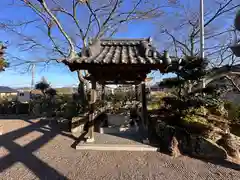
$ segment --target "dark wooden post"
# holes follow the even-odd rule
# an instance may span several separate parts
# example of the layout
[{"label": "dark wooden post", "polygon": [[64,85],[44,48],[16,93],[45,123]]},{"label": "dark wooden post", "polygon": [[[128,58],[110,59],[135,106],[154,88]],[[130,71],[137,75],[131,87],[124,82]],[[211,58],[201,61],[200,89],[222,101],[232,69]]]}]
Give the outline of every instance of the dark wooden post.
[{"label": "dark wooden post", "polygon": [[135,98],[137,102],[138,100],[138,85],[135,85]]},{"label": "dark wooden post", "polygon": [[91,91],[90,104],[89,102],[90,106],[89,119],[90,128],[89,126],[88,133],[88,137],[87,142],[94,142],[94,121],[93,123],[94,119],[95,105],[95,104],[97,96],[96,87],[96,81],[94,80],[91,81],[92,87]]},{"label": "dark wooden post", "polygon": [[141,94],[142,110],[142,116],[144,124],[147,129],[148,125],[148,121],[147,117],[148,119],[147,110],[147,104],[146,93],[146,89],[145,82],[142,82],[141,85]]},{"label": "dark wooden post", "polygon": [[105,105],[105,85],[103,83],[102,88],[102,92],[101,93],[103,94],[101,94],[102,108],[106,108],[104,107]]},{"label": "dark wooden post", "polygon": [[101,96],[101,100],[104,101],[105,95],[105,85],[102,85],[102,91],[101,89],[102,93]]}]

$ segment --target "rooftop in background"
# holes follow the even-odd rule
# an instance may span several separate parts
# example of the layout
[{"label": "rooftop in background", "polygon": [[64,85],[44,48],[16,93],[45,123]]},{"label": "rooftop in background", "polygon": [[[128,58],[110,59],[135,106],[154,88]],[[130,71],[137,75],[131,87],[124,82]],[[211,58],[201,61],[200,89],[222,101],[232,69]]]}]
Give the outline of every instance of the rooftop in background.
[{"label": "rooftop in background", "polygon": [[5,86],[0,86],[0,93],[17,93],[18,91],[9,87]]}]

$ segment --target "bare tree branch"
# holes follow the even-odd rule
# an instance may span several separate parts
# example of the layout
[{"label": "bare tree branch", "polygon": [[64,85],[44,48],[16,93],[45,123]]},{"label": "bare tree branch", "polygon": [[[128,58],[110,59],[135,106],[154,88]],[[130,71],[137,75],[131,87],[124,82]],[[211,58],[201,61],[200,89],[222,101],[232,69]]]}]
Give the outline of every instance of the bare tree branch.
[{"label": "bare tree branch", "polygon": [[[88,2],[86,2],[88,8],[91,13],[91,16],[92,14],[97,22],[98,30],[99,33],[101,31],[101,27],[100,22],[96,14],[93,10]],[[85,37],[86,37],[87,33],[86,32]],[[90,27],[90,24],[87,26]],[[89,19],[91,19],[90,17]],[[87,32],[89,31],[85,31]]]},{"label": "bare tree branch", "polygon": [[164,32],[170,36],[173,40],[174,41],[181,45],[183,47],[191,54],[191,50],[189,49],[187,45],[178,40],[170,33],[166,30]]},{"label": "bare tree branch", "polygon": [[227,75],[224,77],[229,80],[233,86],[233,87],[237,89],[238,92],[240,92],[240,87],[238,87],[238,85],[234,82],[232,78],[231,78]]},{"label": "bare tree branch", "polygon": [[104,32],[104,30],[108,22],[113,15],[116,10],[118,5],[123,2],[121,1],[123,0],[116,0],[116,1],[113,8],[106,19],[105,20],[102,24],[101,27],[101,29],[97,34],[95,38],[96,39],[98,39],[100,36],[101,38]]},{"label": "bare tree branch", "polygon": [[75,57],[76,57],[75,47],[74,44],[71,39],[63,28],[60,22],[52,12],[51,12],[46,3],[45,0],[38,0],[38,1],[42,6],[43,8],[50,17],[54,22],[56,24],[60,31],[66,39],[68,41],[70,48],[68,57],[70,60],[74,58]]},{"label": "bare tree branch", "polygon": [[[235,9],[239,7],[240,7],[240,4],[234,6],[230,8],[226,9],[224,8],[228,7],[228,5],[234,0],[228,0],[224,5],[220,4],[219,7],[219,8],[216,12],[204,25],[205,28],[207,26],[211,23],[217,18],[221,15],[225,13]],[[196,35],[200,32],[200,28],[197,32],[196,30],[195,36]]]},{"label": "bare tree branch", "polygon": [[32,3],[28,1],[26,4],[40,17],[45,24],[47,28],[48,33],[47,33],[49,38],[52,42],[54,46],[54,47],[59,53],[60,54],[64,57],[66,57],[64,53],[64,52],[61,51],[57,45],[54,39],[51,35],[51,31],[52,25],[53,24],[49,23],[48,22],[40,10],[35,7]]}]

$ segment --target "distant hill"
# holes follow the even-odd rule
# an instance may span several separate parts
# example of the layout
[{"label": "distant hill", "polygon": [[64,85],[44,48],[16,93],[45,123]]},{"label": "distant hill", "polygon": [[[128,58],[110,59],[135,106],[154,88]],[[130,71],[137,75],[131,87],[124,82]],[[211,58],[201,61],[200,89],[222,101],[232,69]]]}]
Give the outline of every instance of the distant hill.
[{"label": "distant hill", "polygon": [[13,89],[20,90],[24,90],[28,91],[32,89],[29,87],[21,87],[19,88],[15,88]]},{"label": "distant hill", "polygon": [[[63,94],[71,94],[75,92],[77,92],[77,88],[75,87],[63,87],[59,88],[53,88],[56,89],[58,93]],[[18,88],[13,88],[16,90],[20,90],[29,91],[32,89],[29,87],[20,87]]]},{"label": "distant hill", "polygon": [[18,90],[5,86],[0,86],[0,93],[16,93],[17,91]]}]

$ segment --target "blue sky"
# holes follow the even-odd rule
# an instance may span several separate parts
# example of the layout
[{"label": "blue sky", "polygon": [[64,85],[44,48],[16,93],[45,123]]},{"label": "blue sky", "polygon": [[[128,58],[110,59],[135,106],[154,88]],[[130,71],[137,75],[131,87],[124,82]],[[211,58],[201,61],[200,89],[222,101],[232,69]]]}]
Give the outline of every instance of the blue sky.
[{"label": "blue sky", "polygon": [[[38,66],[36,66],[35,80],[36,82],[40,80],[43,76],[55,87],[68,86],[70,86],[78,84],[78,80],[76,74],[76,72],[72,72],[65,66],[59,63],[54,63],[54,65],[50,65],[46,67]],[[8,69],[4,72],[0,72],[0,79],[1,77],[0,85],[15,87],[30,86],[31,80],[31,76],[32,78],[31,72],[22,73],[17,66],[16,68],[12,68]],[[146,25],[147,24],[132,24],[127,27],[127,30],[121,33],[118,33],[117,38],[127,38],[125,37],[134,38],[138,38],[147,37],[151,36],[151,26],[147,26],[150,28],[146,28]],[[13,50],[15,56],[21,54],[21,56],[31,58],[35,55],[29,55],[29,53],[22,53],[14,52],[14,48],[9,49],[11,50],[8,49],[8,51]],[[155,73],[155,76],[154,80],[158,80],[161,76],[161,74],[159,73]],[[136,31],[136,26],[140,30]],[[5,34],[1,36],[0,37],[1,39]]]},{"label": "blue sky", "polygon": [[[69,86],[76,85],[78,82],[75,72],[70,72],[67,67],[61,64],[56,63],[53,65],[49,65],[43,68],[43,67],[36,66],[35,81],[37,82],[44,76],[54,87]],[[4,72],[0,72],[0,79],[1,77],[0,85],[4,86],[19,87],[26,86],[30,86],[31,82],[31,72],[25,72],[25,67],[21,66],[12,68],[14,67],[8,69]],[[139,38],[148,37],[153,35],[153,28],[152,23],[144,22],[131,23],[114,37],[121,38]],[[0,2],[1,9],[0,20],[10,19],[16,21],[21,20],[25,20],[33,18],[36,15],[29,9],[13,6],[9,6],[6,0]],[[7,41],[11,44],[7,50],[7,52],[16,57],[20,57],[24,59],[35,59],[42,55],[41,52],[32,52],[30,51],[26,52],[22,52],[17,49],[17,43],[15,44],[16,41],[19,42],[19,39],[11,34],[1,31],[0,32],[0,40],[4,42]],[[36,31],[36,28],[31,27],[26,30],[27,33],[32,34],[32,31]],[[159,73],[155,73],[155,80],[159,79],[160,75]],[[15,65],[15,62],[11,63]],[[10,63],[12,60],[10,58]]]},{"label": "blue sky", "polygon": [[[54,87],[69,86],[76,85],[78,82],[75,72],[70,72],[67,67],[61,64],[54,63],[45,67],[39,66],[36,67],[35,80],[36,82],[40,80],[43,75]],[[163,50],[167,44],[169,40],[166,38],[162,38],[156,30],[156,22],[151,21],[142,21],[129,24],[123,28],[120,32],[115,35],[115,37],[120,38],[143,38],[151,36],[155,38],[157,33],[158,35],[157,39],[158,41],[156,44],[158,49]],[[31,73],[25,71],[26,67],[21,66],[9,68],[5,72],[0,72],[0,79],[1,77],[0,85],[15,87],[30,86],[31,82]],[[0,22],[6,20],[6,19],[15,21],[16,22],[20,20],[29,20],[33,19],[37,17],[30,9],[19,6],[15,6],[9,5],[10,0],[0,0]],[[4,42],[6,41],[10,44],[7,50],[7,52],[16,57],[22,58],[26,60],[41,59],[47,56],[47,53],[43,51],[31,51],[23,52],[19,50],[17,44],[22,41],[19,38],[8,32],[8,33],[0,30],[0,40]],[[41,34],[38,36],[38,40],[46,45],[46,47],[50,47],[51,45],[49,41],[41,35],[43,35],[41,31],[35,26],[27,26],[22,30],[30,36],[34,36],[37,34]],[[168,25],[174,27],[177,25],[179,20],[173,16],[168,16],[168,14],[175,14],[179,12],[175,9],[175,10],[170,9],[166,9],[165,12],[166,13],[165,18],[158,22],[159,24],[164,25]],[[194,1],[184,0],[179,1],[192,8],[191,10],[199,10],[199,4]],[[155,76],[154,80],[159,81],[161,77],[162,77],[160,73],[155,73],[154,76]],[[62,17],[61,21],[62,20],[65,25],[67,23],[72,24],[66,18]],[[70,25],[66,25],[66,29],[74,33]],[[17,64],[18,62],[11,58],[9,62],[14,62],[11,64]],[[206,7],[210,7],[211,4],[210,1],[206,1]],[[81,22],[86,17],[80,17]],[[231,23],[228,19],[226,24]],[[125,4],[125,8],[130,4]],[[156,0],[154,1],[158,3],[160,1]]]},{"label": "blue sky", "polygon": [[[43,75],[54,87],[69,86],[76,85],[78,82],[75,72],[70,72],[68,68],[61,64],[54,63],[54,65],[48,65],[47,67],[37,66],[35,72],[35,82],[39,81]],[[23,69],[27,67],[19,66],[21,67],[12,67],[3,72],[0,73],[0,79],[1,77],[0,85],[3,86],[19,87],[26,86],[30,86],[31,82],[31,72],[27,72]],[[148,37],[153,35],[153,28],[152,23],[144,22],[137,22],[127,25],[122,31],[118,33],[115,37],[120,38],[139,38]],[[10,19],[15,21],[22,20],[26,20],[34,18],[35,14],[29,9],[24,8],[17,6],[9,6],[6,0],[0,2],[1,9],[0,20]],[[1,31],[0,32],[0,40],[4,42],[7,41],[11,44],[7,50],[7,52],[11,54],[11,56],[20,57],[24,59],[35,59],[42,55],[41,52],[32,52],[30,51],[26,52],[22,52],[18,50],[16,41],[19,42],[19,39],[11,34]],[[37,28],[31,27],[24,31],[30,34],[33,34],[32,31],[36,31]],[[160,73],[155,73],[155,80],[160,78]],[[14,61],[12,64],[16,64]],[[10,63],[12,60],[10,58]]]}]

